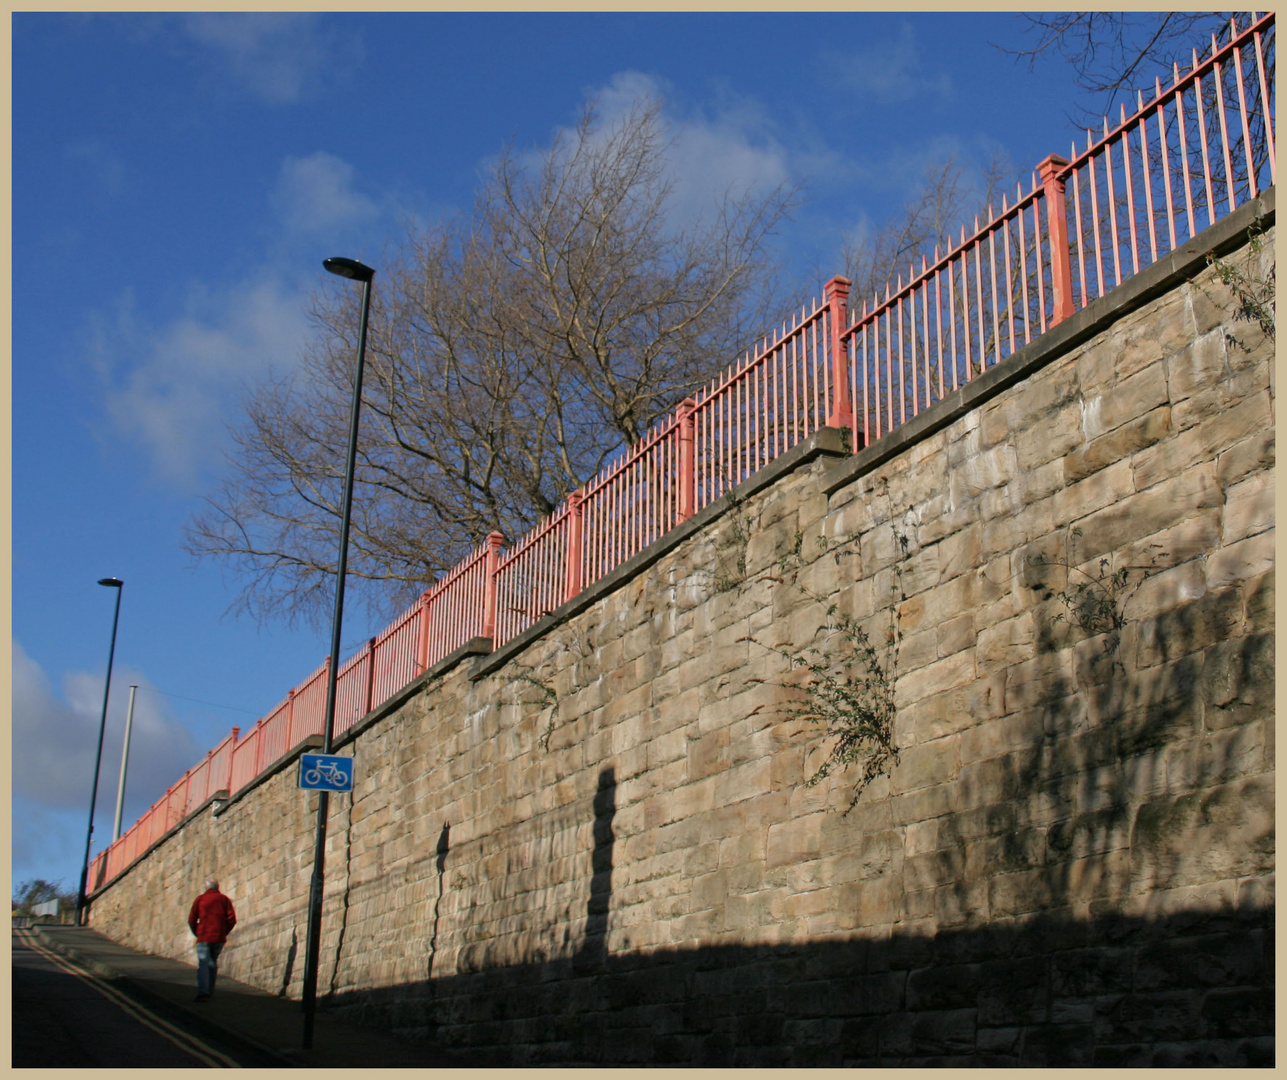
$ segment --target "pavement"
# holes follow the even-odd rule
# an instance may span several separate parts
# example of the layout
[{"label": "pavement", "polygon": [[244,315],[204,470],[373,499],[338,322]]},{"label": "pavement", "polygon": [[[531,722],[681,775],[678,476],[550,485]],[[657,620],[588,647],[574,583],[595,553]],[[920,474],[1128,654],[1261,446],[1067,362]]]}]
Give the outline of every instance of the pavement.
[{"label": "pavement", "polygon": [[471,1063],[442,1049],[411,1044],[384,1032],[343,1022],[319,1007],[315,1014],[313,1048],[301,1050],[303,1027],[302,1003],[238,982],[220,973],[212,999],[195,1003],[196,969],[194,965],[137,951],[112,941],[91,928],[38,923],[31,928],[44,944],[105,978],[112,979],[163,1015],[167,1013],[199,1032],[203,1029],[233,1047],[243,1046],[252,1057],[283,1067],[328,1068],[369,1067],[464,1068]]}]

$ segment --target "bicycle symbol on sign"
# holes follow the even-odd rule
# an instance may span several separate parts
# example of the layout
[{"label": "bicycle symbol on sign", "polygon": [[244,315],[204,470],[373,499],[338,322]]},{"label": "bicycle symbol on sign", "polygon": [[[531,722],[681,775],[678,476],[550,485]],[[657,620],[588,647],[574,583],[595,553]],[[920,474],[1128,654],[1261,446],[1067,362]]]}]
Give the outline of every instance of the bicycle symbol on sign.
[{"label": "bicycle symbol on sign", "polygon": [[324,781],[328,786],[339,787],[344,785],[347,778],[345,771],[332,763],[325,763],[305,772],[305,781],[311,785],[321,785]]},{"label": "bicycle symbol on sign", "polygon": [[353,759],[349,757],[312,754],[302,754],[300,764],[300,775],[299,786],[303,789],[333,791],[351,791],[353,783]]}]

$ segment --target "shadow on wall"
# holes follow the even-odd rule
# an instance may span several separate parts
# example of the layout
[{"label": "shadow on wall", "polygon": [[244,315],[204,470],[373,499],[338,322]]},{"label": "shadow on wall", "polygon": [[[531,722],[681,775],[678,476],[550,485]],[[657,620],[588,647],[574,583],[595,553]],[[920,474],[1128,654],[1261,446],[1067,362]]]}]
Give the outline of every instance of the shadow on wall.
[{"label": "shadow on wall", "polygon": [[[1086,921],[1055,915],[927,936],[896,934],[886,939],[783,946],[728,946],[609,956],[605,947],[610,905],[616,785],[613,769],[603,770],[593,802],[594,842],[584,947],[570,958],[481,970],[370,991],[336,994],[327,1003],[337,1014],[463,1054],[476,1065],[517,1067],[545,1065],[863,1066],[868,1065],[1121,1065],[1132,1066],[1273,1065],[1274,1059],[1273,912],[1264,908],[1153,919],[1109,917]],[[437,857],[440,877],[445,864],[448,830],[444,827]]]},{"label": "shadow on wall", "polygon": [[[1027,684],[1014,680],[1015,697],[1026,695],[1033,734],[1020,750],[978,763],[979,772],[956,780],[963,793],[990,791],[993,805],[938,818],[941,840],[929,878],[944,882],[933,901],[950,927],[925,936],[897,931],[887,937],[783,946],[727,945],[608,955],[617,784],[612,768],[603,769],[591,804],[593,844],[584,944],[571,957],[470,971],[382,989],[335,994],[327,1003],[337,1014],[463,1054],[478,1065],[515,1067],[560,1065],[831,1066],[1272,1066],[1274,1062],[1274,913],[1268,891],[1240,893],[1239,905],[1193,900],[1149,918],[1120,913],[1126,896],[1154,895],[1195,880],[1258,881],[1273,870],[1273,823],[1243,823],[1236,806],[1245,797],[1262,807],[1273,780],[1239,760],[1261,722],[1273,723],[1273,634],[1240,632],[1234,622],[1271,627],[1272,586],[1240,598],[1235,590],[1211,593],[1177,611],[1129,624],[1112,656],[1094,636],[1073,644],[1049,605],[1037,619],[1038,649]],[[438,847],[439,896],[448,848],[445,825]],[[986,860],[992,877],[967,872],[966,857]],[[990,893],[986,924],[978,920],[979,885]],[[1210,873],[1195,878],[1195,859]]]},{"label": "shadow on wall", "polygon": [[603,957],[602,967],[586,965],[582,956],[541,964],[515,965],[331,998],[333,1011],[460,1053],[479,1066],[628,1065],[761,1066],[1193,1066],[1274,1065],[1273,912],[1245,910],[1216,916],[1078,921],[1044,916],[1022,925],[800,946],[716,947]]}]

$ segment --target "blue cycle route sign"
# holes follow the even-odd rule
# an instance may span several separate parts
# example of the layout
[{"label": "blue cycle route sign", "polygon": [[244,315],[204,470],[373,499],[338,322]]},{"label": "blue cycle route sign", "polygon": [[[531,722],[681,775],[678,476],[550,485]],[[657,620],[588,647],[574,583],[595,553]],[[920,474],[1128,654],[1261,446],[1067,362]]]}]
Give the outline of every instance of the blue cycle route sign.
[{"label": "blue cycle route sign", "polygon": [[353,758],[349,757],[306,753],[301,755],[299,785],[300,789],[345,792],[351,791],[353,786]]}]

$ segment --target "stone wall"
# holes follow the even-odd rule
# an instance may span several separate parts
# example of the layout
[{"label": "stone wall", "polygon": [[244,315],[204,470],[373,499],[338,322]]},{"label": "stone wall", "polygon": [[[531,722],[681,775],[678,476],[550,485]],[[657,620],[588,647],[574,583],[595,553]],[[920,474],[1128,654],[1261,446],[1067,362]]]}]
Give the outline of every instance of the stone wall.
[{"label": "stone wall", "polygon": [[[1274,347],[1213,279],[1196,247],[1146,272],[886,440],[850,456],[826,432],[664,545],[499,652],[440,666],[414,692],[369,719],[349,742],[359,780],[352,796],[331,798],[320,990],[329,1009],[502,1064],[1264,1064],[1273,1062]],[[185,912],[203,877],[217,871],[242,916],[226,953],[226,973],[270,990],[299,994],[313,813],[288,766],[230,804],[200,814],[94,899],[93,924],[111,937],[160,954],[189,957]],[[859,764],[808,785],[834,741],[792,710],[827,673],[839,678],[849,717],[892,693],[897,761],[856,795]],[[1263,267],[1272,264],[1272,192],[1206,243]],[[1271,226],[1263,256],[1236,238],[1254,212]],[[860,626],[872,644],[874,664],[859,663],[842,626]]]}]

